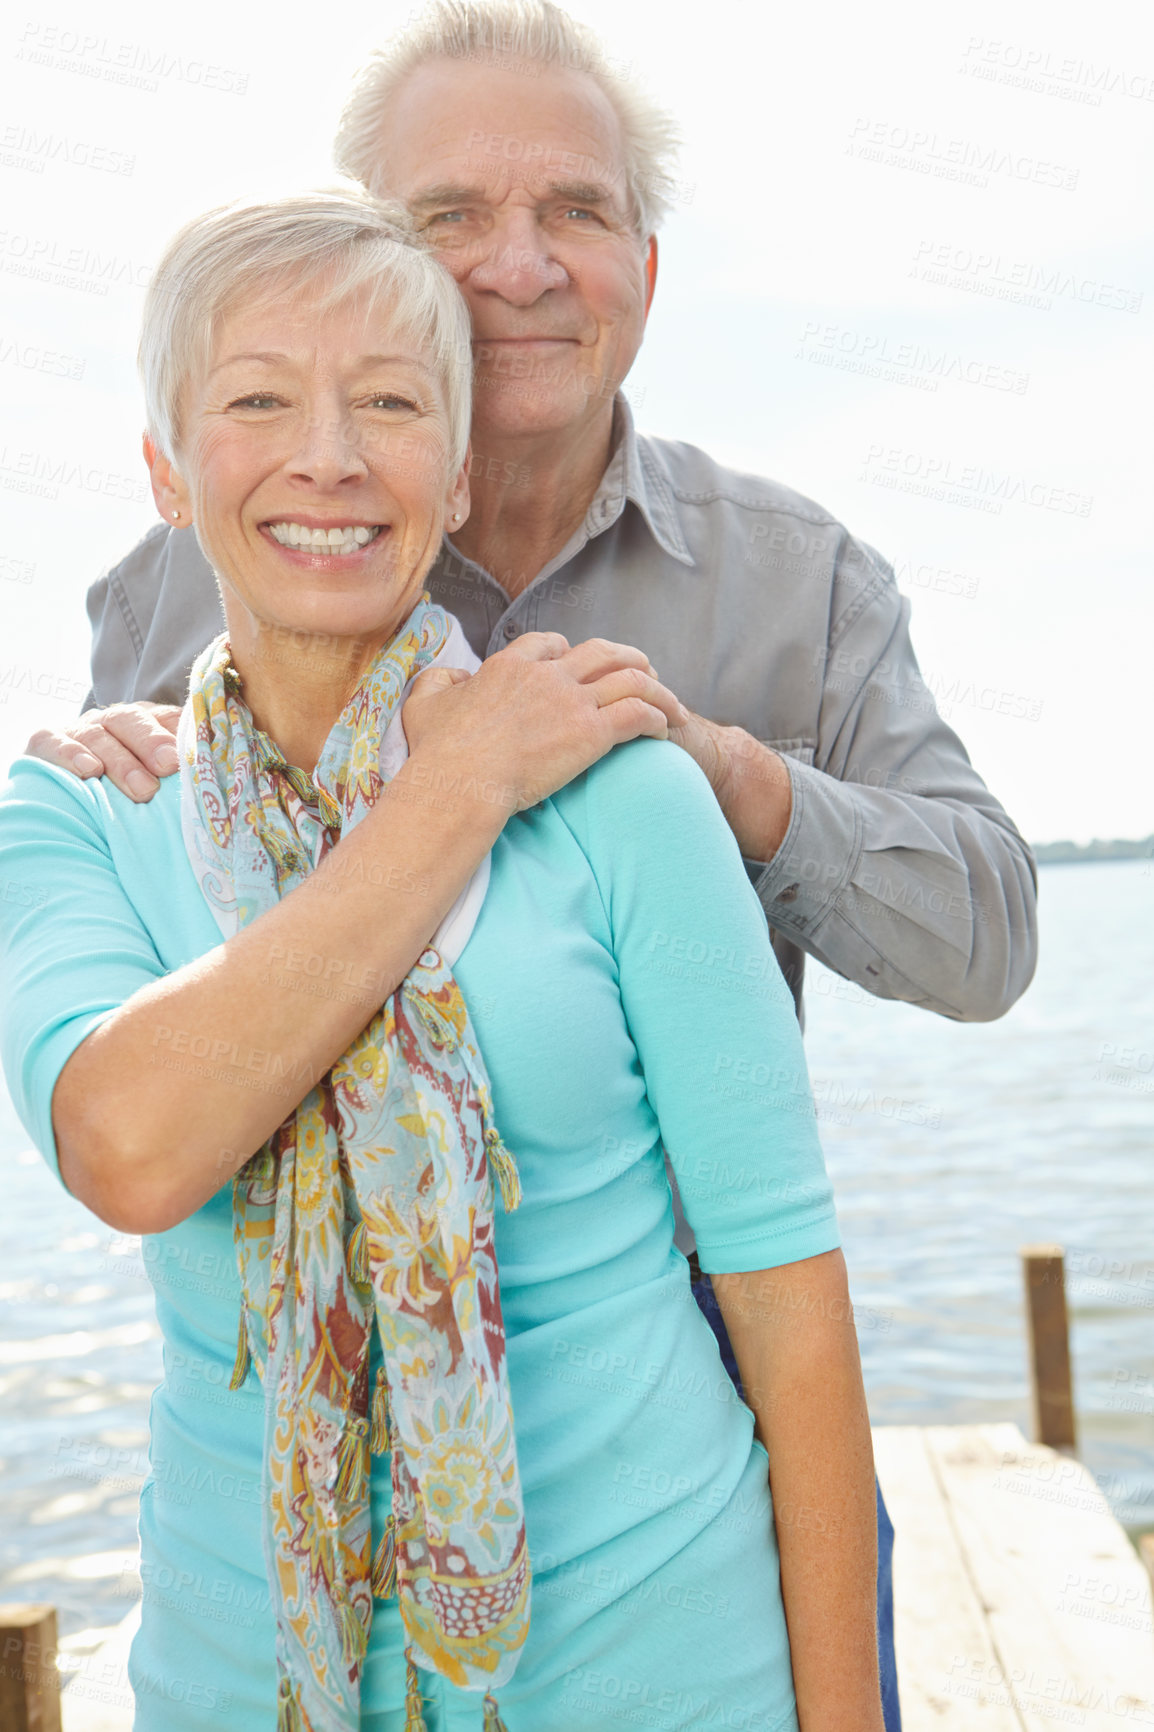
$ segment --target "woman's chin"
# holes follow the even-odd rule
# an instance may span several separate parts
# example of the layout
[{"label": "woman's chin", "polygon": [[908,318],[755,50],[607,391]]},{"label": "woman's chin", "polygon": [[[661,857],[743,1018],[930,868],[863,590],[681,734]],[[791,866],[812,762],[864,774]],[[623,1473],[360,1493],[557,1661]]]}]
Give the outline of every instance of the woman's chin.
[{"label": "woman's chin", "polygon": [[280,593],[264,606],[258,598],[224,591],[224,609],[234,652],[243,654],[245,647],[262,651],[265,659],[279,647],[289,655],[306,650],[309,642],[323,643],[332,654],[339,642],[346,642],[350,651],[372,646],[374,652],[393,639],[419,598],[423,585],[408,586],[391,596],[383,596],[379,582],[367,587],[360,582],[342,593],[344,585],[328,586],[316,593]]}]

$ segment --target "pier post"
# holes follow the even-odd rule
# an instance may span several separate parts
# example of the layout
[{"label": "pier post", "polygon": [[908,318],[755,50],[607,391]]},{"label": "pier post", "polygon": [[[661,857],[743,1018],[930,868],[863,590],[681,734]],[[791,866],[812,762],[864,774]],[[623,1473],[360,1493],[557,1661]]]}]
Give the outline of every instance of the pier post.
[{"label": "pier post", "polygon": [[57,1665],[57,1624],[55,1608],[48,1604],[0,1604],[0,1732],[61,1732],[60,1686]]},{"label": "pier post", "polygon": [[1064,1278],[1064,1248],[1051,1244],[1025,1247],[1021,1250],[1029,1331],[1034,1440],[1057,1450],[1073,1452],[1077,1449]]}]

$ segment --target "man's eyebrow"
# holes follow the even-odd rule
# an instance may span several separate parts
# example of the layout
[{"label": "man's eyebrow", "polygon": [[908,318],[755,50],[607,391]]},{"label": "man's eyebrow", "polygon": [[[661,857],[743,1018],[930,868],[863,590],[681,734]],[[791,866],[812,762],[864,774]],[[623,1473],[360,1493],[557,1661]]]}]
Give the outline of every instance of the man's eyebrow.
[{"label": "man's eyebrow", "polygon": [[597,182],[566,181],[550,183],[548,190],[552,195],[581,204],[603,204],[611,201],[613,197],[612,189],[603,183]]},{"label": "man's eyebrow", "polygon": [[465,203],[484,197],[480,188],[463,186],[459,184],[445,183],[424,190],[405,201],[410,210],[420,210],[442,205]]},{"label": "man's eyebrow", "polygon": [[[439,207],[486,201],[487,193],[483,188],[458,184],[447,183],[423,190],[406,200],[409,210],[419,212]],[[609,184],[595,181],[565,181],[550,181],[544,189],[545,196],[563,198],[579,204],[602,205],[612,202],[615,192]]]}]

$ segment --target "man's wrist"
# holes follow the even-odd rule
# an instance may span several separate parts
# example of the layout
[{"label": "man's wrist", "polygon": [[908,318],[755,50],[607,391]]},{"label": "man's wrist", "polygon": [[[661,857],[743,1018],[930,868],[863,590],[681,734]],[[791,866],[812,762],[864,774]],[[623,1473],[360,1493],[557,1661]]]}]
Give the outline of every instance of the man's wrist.
[{"label": "man's wrist", "polygon": [[773,859],[789,831],[793,800],[790,772],[782,756],[760,742],[743,729],[735,726],[713,728],[720,761],[714,792],[746,859],[768,863]]}]

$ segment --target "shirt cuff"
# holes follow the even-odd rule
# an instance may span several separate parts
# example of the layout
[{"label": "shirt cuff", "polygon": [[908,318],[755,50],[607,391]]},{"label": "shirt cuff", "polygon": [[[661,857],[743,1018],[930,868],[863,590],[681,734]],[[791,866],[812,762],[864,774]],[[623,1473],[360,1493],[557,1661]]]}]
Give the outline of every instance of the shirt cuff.
[{"label": "shirt cuff", "polygon": [[772,862],[749,862],[754,887],[772,927],[802,941],[810,939],[832,908],[840,892],[851,882],[864,846],[864,827],[852,786],[784,755],[792,790],[792,813],[786,834]]}]

